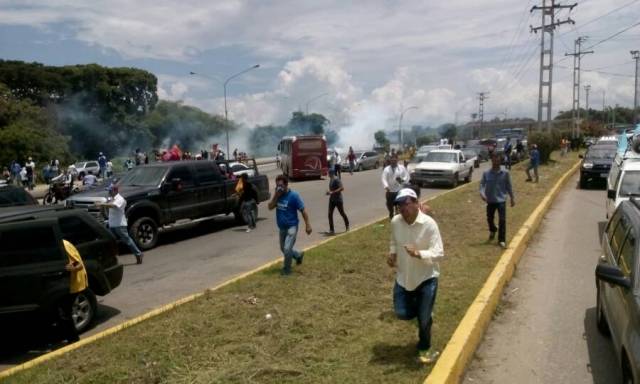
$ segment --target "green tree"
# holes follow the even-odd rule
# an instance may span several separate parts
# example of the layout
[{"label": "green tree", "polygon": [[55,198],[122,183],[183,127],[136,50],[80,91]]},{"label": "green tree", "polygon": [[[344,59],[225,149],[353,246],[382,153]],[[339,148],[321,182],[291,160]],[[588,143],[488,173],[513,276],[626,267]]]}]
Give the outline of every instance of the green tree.
[{"label": "green tree", "polygon": [[28,100],[19,100],[12,96],[10,90],[5,85],[0,83],[0,142],[4,146],[0,154],[0,165],[8,166],[10,162],[16,160],[23,164],[30,155],[41,165],[53,159],[58,159],[64,163],[70,163],[73,159],[68,146],[68,138],[61,135],[52,128],[55,122],[44,108],[34,105]]},{"label": "green tree", "polygon": [[383,130],[379,130],[374,133],[374,138],[377,144],[385,148],[388,148],[391,142],[387,139],[386,134]]},{"label": "green tree", "polygon": [[457,128],[455,124],[450,123],[446,123],[446,124],[441,125],[438,130],[441,136],[444,138],[448,139],[450,143],[454,142],[455,139],[457,135]]}]

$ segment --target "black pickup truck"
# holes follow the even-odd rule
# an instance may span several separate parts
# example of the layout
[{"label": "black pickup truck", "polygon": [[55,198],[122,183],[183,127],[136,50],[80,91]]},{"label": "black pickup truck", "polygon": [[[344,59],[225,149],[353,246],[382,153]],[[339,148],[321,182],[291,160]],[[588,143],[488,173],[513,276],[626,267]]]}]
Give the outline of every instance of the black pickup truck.
[{"label": "black pickup truck", "polygon": [[[237,195],[235,195],[236,180],[229,179],[214,161],[198,160],[155,163],[137,167],[125,173],[117,183],[120,193],[127,201],[126,213],[130,234],[139,247],[144,250],[152,249],[157,244],[159,228],[184,220],[193,220],[223,214],[233,213],[238,221],[242,222]],[[66,200],[67,206],[84,207],[98,219],[104,221],[103,213],[94,203],[106,201],[107,195],[105,188],[100,188],[73,195]],[[248,179],[257,189],[259,202],[268,200],[270,196],[268,177],[259,174],[256,167],[254,175]]]}]

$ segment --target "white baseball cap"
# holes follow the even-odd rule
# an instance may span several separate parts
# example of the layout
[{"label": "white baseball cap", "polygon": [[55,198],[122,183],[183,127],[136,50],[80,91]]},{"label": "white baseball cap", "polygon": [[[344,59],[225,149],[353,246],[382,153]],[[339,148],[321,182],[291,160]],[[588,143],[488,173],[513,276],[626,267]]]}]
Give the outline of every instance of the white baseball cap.
[{"label": "white baseball cap", "polygon": [[409,197],[413,198],[417,200],[417,195],[415,191],[413,189],[409,188],[404,188],[399,191],[397,197],[395,198],[395,202],[398,203],[403,201],[407,198]]}]

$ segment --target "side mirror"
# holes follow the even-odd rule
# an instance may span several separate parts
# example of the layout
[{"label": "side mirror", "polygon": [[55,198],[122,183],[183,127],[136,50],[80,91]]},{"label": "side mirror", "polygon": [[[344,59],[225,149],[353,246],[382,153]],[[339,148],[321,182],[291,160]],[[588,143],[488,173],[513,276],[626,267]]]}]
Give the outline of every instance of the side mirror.
[{"label": "side mirror", "polygon": [[616,197],[616,195],[615,190],[613,190],[609,189],[608,191],[607,189],[607,198],[611,199],[615,199]]},{"label": "side mirror", "polygon": [[582,159],[585,157],[581,154],[579,154],[578,157]]},{"label": "side mirror", "polygon": [[595,274],[598,279],[606,282],[612,284],[623,287],[627,289],[631,288],[631,282],[629,278],[625,277],[620,268],[613,266],[603,264],[599,264],[596,268]]}]

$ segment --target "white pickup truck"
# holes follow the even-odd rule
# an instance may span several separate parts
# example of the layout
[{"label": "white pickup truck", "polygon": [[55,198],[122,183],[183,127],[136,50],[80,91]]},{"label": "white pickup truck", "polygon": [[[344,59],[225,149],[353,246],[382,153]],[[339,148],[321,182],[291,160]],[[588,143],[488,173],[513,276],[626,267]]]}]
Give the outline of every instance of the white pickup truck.
[{"label": "white pickup truck", "polygon": [[410,174],[412,184],[422,186],[426,186],[430,184],[444,183],[456,187],[461,179],[465,182],[471,182],[474,164],[472,160],[467,160],[461,150],[447,149],[440,149],[429,152],[424,158],[419,158],[420,162],[409,165],[408,170]]}]

